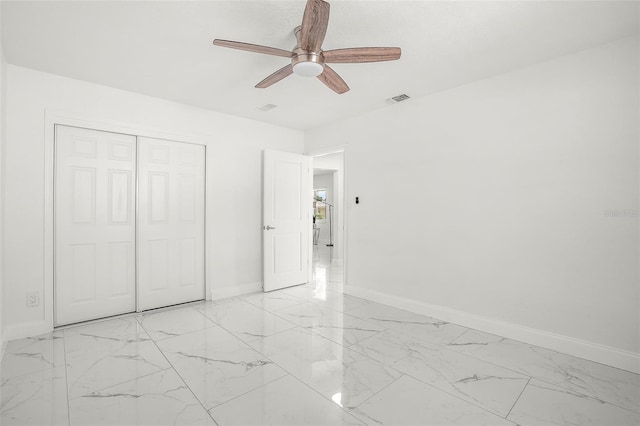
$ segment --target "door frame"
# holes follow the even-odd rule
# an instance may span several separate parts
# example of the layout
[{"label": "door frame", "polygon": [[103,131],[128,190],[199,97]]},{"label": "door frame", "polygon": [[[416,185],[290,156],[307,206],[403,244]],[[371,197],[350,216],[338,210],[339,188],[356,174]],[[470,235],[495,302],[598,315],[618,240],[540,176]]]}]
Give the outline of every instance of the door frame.
[{"label": "door frame", "polygon": [[[350,208],[348,207],[351,205],[348,197],[349,193],[348,191],[347,166],[348,145],[344,144],[316,150],[307,151],[303,154],[313,158],[338,153],[342,153],[343,157],[342,172],[342,181],[343,203],[340,209],[342,217],[342,233],[341,237],[342,251],[343,279],[343,285],[345,292],[348,284],[348,264],[347,260],[348,244],[348,220]],[[313,262],[313,242],[311,239],[309,249],[311,262]],[[311,282],[312,267],[310,268],[309,277],[309,281]],[[313,225],[310,225],[312,233]]]},{"label": "door frame", "polygon": [[208,212],[213,211],[213,198],[207,196],[207,187],[211,185],[212,174],[208,173],[207,165],[211,164],[210,157],[213,153],[210,147],[210,138],[204,135],[166,132],[161,130],[138,126],[131,123],[112,121],[106,121],[96,116],[53,109],[45,109],[44,124],[44,174],[43,178],[44,194],[44,239],[43,262],[44,269],[42,302],[44,314],[43,320],[31,323],[23,329],[31,335],[41,334],[51,332],[54,328],[54,312],[55,306],[54,295],[55,241],[54,237],[55,225],[54,202],[55,125],[61,125],[117,133],[202,145],[205,147],[205,248],[204,252],[205,260],[205,300],[212,300],[212,267],[208,254],[213,248],[212,229]]}]

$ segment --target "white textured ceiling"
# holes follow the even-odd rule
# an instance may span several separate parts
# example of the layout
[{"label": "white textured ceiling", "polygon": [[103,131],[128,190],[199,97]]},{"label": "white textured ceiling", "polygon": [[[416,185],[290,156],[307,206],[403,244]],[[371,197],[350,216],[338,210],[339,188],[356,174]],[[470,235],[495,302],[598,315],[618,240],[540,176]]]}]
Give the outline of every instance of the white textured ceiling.
[{"label": "white textured ceiling", "polygon": [[[361,64],[337,64],[332,66],[352,88],[344,95],[336,95],[316,79],[291,76],[267,89],[255,89],[254,84],[288,63],[288,59],[216,47],[211,44],[214,37],[290,49],[296,44],[292,29],[300,23],[306,1],[142,1],[2,2],[2,43],[9,63],[297,129],[307,129],[387,106],[385,99],[403,93],[418,97],[498,74],[637,33],[639,29],[639,3],[635,1],[618,2],[572,1],[331,1],[331,16],[323,49],[365,46],[400,46],[403,56],[396,62]],[[269,102],[279,107],[264,113],[256,108]]]}]

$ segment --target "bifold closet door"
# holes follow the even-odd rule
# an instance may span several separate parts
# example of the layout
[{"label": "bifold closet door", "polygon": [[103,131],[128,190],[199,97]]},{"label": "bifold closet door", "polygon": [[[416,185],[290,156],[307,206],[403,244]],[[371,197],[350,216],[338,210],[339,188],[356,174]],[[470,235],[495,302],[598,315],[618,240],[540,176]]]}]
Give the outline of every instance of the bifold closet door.
[{"label": "bifold closet door", "polygon": [[143,310],[203,299],[205,295],[204,274],[204,256],[205,170],[205,146],[139,137],[138,142],[138,288],[138,309]]},{"label": "bifold closet door", "polygon": [[56,129],[54,198],[55,206],[55,322],[57,326],[135,311],[136,307],[135,282],[135,201],[136,137],[132,136],[57,125]]}]

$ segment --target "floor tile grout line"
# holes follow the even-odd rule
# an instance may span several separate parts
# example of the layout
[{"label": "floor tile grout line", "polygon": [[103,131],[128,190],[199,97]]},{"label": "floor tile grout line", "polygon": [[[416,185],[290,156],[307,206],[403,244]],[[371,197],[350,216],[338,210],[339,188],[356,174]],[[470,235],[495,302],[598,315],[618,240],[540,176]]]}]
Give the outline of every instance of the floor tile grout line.
[{"label": "floor tile grout line", "polygon": [[69,387],[69,382],[67,361],[66,352],[66,337],[64,331],[62,332],[63,348],[64,361],[65,381],[67,414],[67,421],[69,426],[71,426],[71,412],[70,408]]},{"label": "floor tile grout line", "polygon": [[247,341],[243,341],[244,343],[249,345],[252,349],[257,350],[249,343],[255,342],[261,339],[271,338],[272,337],[277,336],[284,333],[296,330],[297,329],[301,329],[303,328],[299,326],[294,324],[294,327],[279,331],[274,333],[267,336],[257,337],[254,339]]},{"label": "floor tile grout line", "polygon": [[[254,350],[272,362],[286,373],[284,376],[280,377],[244,393],[243,395],[256,390],[284,377],[289,376],[306,386],[326,400],[335,405],[335,402],[323,395],[309,384],[306,383],[300,379],[283,366],[278,363],[261,351],[251,346],[250,347]],[[341,346],[345,349],[349,350],[349,349],[338,343],[332,341],[323,336],[321,336],[306,330],[300,326],[293,327],[294,328],[282,331],[266,337],[265,338],[271,337],[281,333],[298,329],[311,335]],[[350,412],[343,407],[339,406],[340,409],[350,415],[353,416]],[[236,397],[217,406],[219,406],[227,403],[232,400],[242,396],[241,394]],[[384,365],[375,360],[371,360],[382,365]],[[396,378],[392,383],[396,381]],[[261,339],[259,338],[255,340]]]},{"label": "floor tile grout line", "polygon": [[[243,300],[252,305],[258,308],[263,310],[268,313],[274,314],[275,316],[275,310],[269,310],[264,307],[245,299],[243,299]],[[305,302],[301,300],[299,301],[294,301],[297,303],[291,304],[293,305],[283,307],[282,309],[285,309],[289,307],[297,306],[304,303]],[[263,292],[264,293],[251,293],[254,294],[259,294],[257,295],[263,294],[267,294]]]},{"label": "floor tile grout line", "polygon": [[363,341],[358,341],[353,343],[349,345],[345,345],[344,342],[338,342],[321,334],[316,331],[314,331],[314,327],[301,327],[301,328],[310,332],[316,335],[324,338],[344,347],[345,349],[352,350],[351,347],[361,342],[370,338],[374,337],[380,333],[380,331],[374,332],[373,336],[369,336],[362,340]]},{"label": "floor tile grout line", "polygon": [[[503,368],[509,370],[513,372],[527,376],[534,377],[531,373],[527,372],[520,371],[514,368],[509,367],[487,359],[480,356],[462,351],[456,348],[456,345],[452,345],[453,341],[454,341],[463,336],[466,332],[465,332],[445,346],[448,349],[455,352],[483,362],[486,362],[495,366]],[[475,329],[468,329],[467,332],[473,330]]]},{"label": "floor tile grout line", "polygon": [[526,390],[530,383],[532,378],[530,376],[528,381],[526,385],[525,385],[515,401],[507,414],[504,418],[507,420],[509,420],[508,418],[512,411],[515,406],[516,406],[525,390]]},{"label": "floor tile grout line", "polygon": [[191,334],[205,330],[213,328],[220,327],[220,325],[212,321],[214,323],[205,327],[194,330],[187,331],[183,333],[158,339],[151,338],[150,340],[154,341],[155,342],[163,342],[167,340]]},{"label": "floor tile grout line", "polygon": [[135,381],[155,374],[169,370],[171,366],[164,368],[148,373],[129,379],[97,389],[91,391],[85,394],[80,395],[70,398],[70,401],[81,398],[85,397],[89,395],[97,393],[102,392],[108,389]]},{"label": "floor tile grout line", "polygon": [[[551,385],[555,385],[562,389],[571,391],[584,396],[597,399],[614,406],[640,415],[640,411],[635,411],[617,404],[608,400],[605,400],[597,396],[587,393],[564,388],[543,378],[538,377],[528,372],[524,372],[475,355],[458,350],[454,345],[450,344],[470,331],[477,331],[479,332],[493,335],[502,339],[508,339],[503,336],[495,335],[471,328],[464,327],[468,329],[452,340],[447,344],[440,347],[443,349],[447,349],[455,352],[461,355],[505,369],[520,375],[536,379]],[[431,343],[427,340],[405,333],[394,330],[388,329],[386,331],[393,332],[414,337],[419,340]],[[572,357],[571,355],[545,348],[541,348],[558,354]],[[512,339],[509,339],[519,343],[530,346],[539,347]],[[581,358],[573,357],[579,359],[583,359]],[[458,324],[450,323],[456,325]]]},{"label": "floor tile grout line", "polygon": [[[636,414],[640,414],[640,409],[637,411],[631,409],[620,405],[618,403],[611,400],[604,399],[593,394],[590,394],[584,391],[578,391],[572,388],[567,388],[540,376],[527,371],[521,371],[515,368],[513,368],[479,356],[461,351],[449,345],[444,346],[448,349],[457,353],[474,359],[483,362],[526,376],[557,387],[561,389],[570,391],[583,396],[596,399],[608,404],[631,412]],[[537,346],[514,340],[514,341],[525,345],[538,347]],[[572,356],[561,352],[553,351],[558,354],[569,356]],[[495,335],[494,336],[503,338],[503,336]],[[543,349],[552,351],[550,349],[542,348]],[[471,330],[479,331],[480,330],[470,329]]]},{"label": "floor tile grout line", "polygon": [[[501,414],[497,413],[482,405],[480,405],[480,401],[474,399],[475,403],[464,398],[445,389],[443,389],[433,383],[430,383],[420,378],[413,375],[397,369],[396,367],[390,366],[389,367],[400,373],[404,375],[412,378],[424,384],[429,386],[434,389],[449,395],[465,403],[476,407],[494,416],[501,418],[505,418]],[[529,382],[530,378],[528,378],[527,383],[523,387],[523,388],[518,395],[518,399],[526,387]],[[455,388],[455,386],[447,381],[447,383]]]},{"label": "floor tile grout line", "polygon": [[[227,298],[230,299],[235,299],[242,302],[247,304],[247,305],[263,311],[264,312],[286,321],[295,325],[295,324],[290,321],[286,319],[281,317],[273,312],[267,310],[262,307],[254,305],[254,304],[246,300],[242,299],[242,296],[237,296],[232,298]],[[198,310],[200,313],[210,320],[215,322],[219,325],[222,326],[222,325],[211,318],[202,310]],[[225,299],[218,299],[221,300],[227,300]],[[294,306],[298,306],[296,305],[291,305]],[[251,293],[254,294],[256,293]]]},{"label": "floor tile grout line", "polygon": [[[289,329],[280,331],[269,336],[264,337],[268,337],[279,334],[285,331],[291,330],[295,328],[307,329],[308,328],[292,321],[288,318],[283,317],[277,313],[279,311],[299,306],[305,304],[310,304],[329,311],[349,316],[350,317],[363,322],[368,323],[368,322],[360,318],[351,315],[345,311],[339,311],[327,306],[323,306],[321,301],[312,301],[295,296],[288,293],[282,293],[285,295],[290,297],[297,298],[300,302],[292,305],[276,309],[277,310],[268,310],[262,306],[255,305],[241,296],[237,296],[242,300],[266,312],[276,316],[295,325],[296,327]],[[328,340],[334,341],[311,330],[307,330],[313,333]],[[296,288],[297,286],[289,287],[277,291],[283,291],[290,288]],[[343,344],[345,343],[334,342],[346,348],[349,348]],[[344,296],[345,294],[342,292],[335,291],[336,294],[340,294]],[[265,294],[263,291],[263,293],[255,292],[254,294]],[[250,341],[250,343],[260,338],[259,336],[258,338]],[[374,326],[376,325],[372,324],[370,325]],[[376,334],[380,332],[378,330]]]},{"label": "floor tile grout line", "polygon": [[[567,357],[568,357],[582,361],[599,365],[603,367],[608,368],[622,372],[622,373],[640,377],[640,373],[636,373],[617,367],[573,355],[556,350],[537,345],[512,338],[488,332],[475,328],[463,326],[459,324],[454,323],[450,323],[458,326],[467,328],[467,331],[473,331],[484,334],[489,335],[500,338],[500,340],[509,340],[517,343],[535,348],[537,348]],[[463,336],[460,334],[455,340]]]},{"label": "floor tile grout line", "polygon": [[[308,388],[313,392],[318,395],[324,400],[334,405],[343,412],[359,421],[360,420],[354,417],[349,411],[340,405],[335,403],[334,401],[324,395],[307,383],[303,381],[275,362],[273,363],[277,365],[287,373],[283,376],[277,379],[270,382],[271,383],[275,382],[275,381],[283,379],[288,376],[295,380],[304,386]],[[263,387],[267,385],[267,384],[259,387],[252,390],[254,391]],[[227,404],[227,402],[219,405]]]},{"label": "floor tile grout line", "polygon": [[[211,420],[217,425],[218,424],[209,412],[202,402],[197,396],[186,381],[171,362],[166,355],[160,348],[156,342],[152,340],[152,341],[156,348],[162,355],[169,365],[170,367],[167,369],[172,369],[177,376],[178,376],[185,386],[191,393],[195,399],[201,406],[205,411]],[[136,317],[138,324],[148,333],[146,329]]]},{"label": "floor tile grout line", "polygon": [[[337,404],[332,400],[324,395],[310,384],[305,382],[283,366],[270,358],[265,354],[257,349],[254,349],[269,359],[275,364],[289,375],[318,394],[323,398],[328,401],[339,406],[345,412],[354,417],[349,410],[340,405]],[[358,407],[367,400],[395,382],[406,374],[391,367],[391,368],[399,373],[399,376],[376,392],[372,392],[372,395],[364,400],[354,408]],[[385,368],[386,365],[378,361],[356,351],[352,351]],[[312,333],[315,336],[341,346],[348,351],[350,351],[350,349],[323,336]],[[301,330],[310,333],[310,332],[301,327],[296,327]],[[290,329],[285,331],[291,331]]]},{"label": "floor tile grout line", "polygon": [[374,397],[395,383],[403,377],[408,376],[406,374],[394,369],[394,370],[399,372],[401,374],[400,375],[389,383],[377,391],[372,393],[372,395],[362,401],[356,406],[351,409],[356,409],[362,406],[363,405],[372,398]]},{"label": "floor tile grout line", "polygon": [[242,339],[234,332],[209,317],[203,312],[200,313],[212,321],[217,323],[218,326],[232,335],[237,339],[246,345],[250,348],[256,350],[247,343],[263,338],[269,337],[298,327],[296,324],[289,321],[284,320],[289,323],[293,326],[284,330],[281,330],[269,335],[261,336],[257,336],[253,339],[248,341]]},{"label": "floor tile grout line", "polygon": [[334,401],[329,398],[328,398],[321,393],[310,385],[304,382],[300,379],[297,377],[293,375],[290,376],[311,390],[325,400],[336,406],[342,411],[351,417],[353,417],[355,420],[360,421],[359,419],[349,412],[349,410],[344,408],[343,406],[338,404]]},{"label": "floor tile grout line", "polygon": [[[288,376],[293,376],[289,373],[283,369],[284,373],[283,375],[272,379],[266,382],[252,388],[225,401],[215,405],[211,406],[211,408],[207,409],[210,412],[215,409],[225,405],[239,398],[248,394],[264,387],[268,385],[284,378]],[[270,361],[274,364],[281,368],[280,366],[275,363],[276,362]]]},{"label": "floor tile grout line", "polygon": [[[492,411],[485,407],[473,402],[467,400],[461,397],[424,380],[406,372],[402,371],[391,365],[382,362],[372,357],[368,354],[351,347],[362,342],[359,342],[347,348],[365,357],[386,367],[390,368],[404,376],[410,377],[441,392],[445,393],[449,395],[458,399],[463,402],[477,407],[480,409],[498,417],[501,417],[501,415]],[[529,376],[519,373],[524,378],[530,378]],[[438,348],[440,351],[446,348]],[[450,385],[454,385],[447,381]],[[526,384],[523,389],[523,391],[526,386]]]},{"label": "floor tile grout line", "polygon": [[[165,371],[171,367],[167,367],[145,374],[113,384],[108,385],[97,389],[91,390],[88,394],[96,393],[97,392],[101,392],[112,387],[118,386],[138,379],[143,378],[162,371]],[[68,404],[73,400],[83,397],[87,394],[70,397],[69,394],[68,375],[67,371],[66,352],[66,335],[65,330],[60,330],[63,335],[64,352],[65,362],[65,372],[67,379],[67,398]],[[140,324],[136,317],[133,317],[136,323],[140,325],[148,336],[148,334]],[[149,335],[149,340],[143,340],[153,342]],[[70,407],[69,410],[70,413]]]},{"label": "floor tile grout line", "polygon": [[137,318],[136,319],[138,323],[145,331],[151,340],[155,342],[163,341],[167,340],[198,332],[212,328],[216,327],[220,327],[220,324],[210,318],[202,313],[198,309],[192,308],[193,310],[197,312],[208,320],[212,322],[212,324],[205,327],[193,330],[187,331],[183,333],[173,336],[166,337],[161,339],[155,339],[149,335],[147,330]]},{"label": "floor tile grout line", "polygon": [[[285,376],[290,373],[285,369],[262,352],[253,347],[248,343],[264,338],[271,337],[271,336],[295,329],[297,326],[293,323],[294,327],[284,330],[278,332],[268,336],[262,337],[258,337],[255,339],[248,342],[243,340],[230,330],[229,330],[222,325],[218,323],[219,327],[224,330],[231,335],[247,348],[253,351],[273,364],[285,372],[285,375],[274,379],[262,384],[235,397],[229,400],[229,401],[235,399],[240,396],[244,395],[265,385],[281,378]],[[206,410],[211,410],[216,407],[223,404],[227,403],[228,401],[225,402],[212,407]],[[210,319],[203,311],[201,314]]]},{"label": "floor tile grout line", "polygon": [[[361,341],[348,346],[346,346],[342,343],[336,342],[326,337],[314,332],[298,324],[299,329],[312,333],[319,337],[341,346],[347,350],[351,350],[378,364],[385,366],[386,365],[364,353],[361,352],[356,349],[352,349],[352,346],[359,344],[365,341],[376,337],[383,331],[394,333],[401,335],[407,335],[417,339],[418,341],[422,342],[422,340],[411,335],[393,330],[385,329],[376,333]],[[487,408],[466,400],[445,390],[423,381],[418,378],[389,366],[392,369],[402,375],[405,375],[413,378],[432,387],[437,390],[443,392],[468,404],[473,405],[493,415],[500,417],[500,415],[487,409]],[[438,350],[446,350],[446,345],[442,346],[429,342],[427,342],[434,345]],[[460,335],[450,340],[453,341],[469,331],[469,329],[465,329]],[[295,377],[295,376],[278,364],[279,367],[282,368],[290,374]],[[520,373],[517,374],[524,376],[522,377],[528,377]],[[290,331],[291,329],[284,331]],[[382,390],[381,388],[378,392]]]},{"label": "floor tile grout line", "polygon": [[[57,365],[52,365],[50,366],[45,367],[47,368],[42,368],[31,371],[13,376],[7,377],[8,378],[3,378],[2,381],[7,380],[12,380],[26,377],[27,376],[40,373],[60,367],[60,365],[56,366]],[[3,0],[0,0],[0,5],[2,1]]]},{"label": "floor tile grout line", "polygon": [[[484,362],[503,369],[508,370],[514,373],[529,377],[535,377],[531,373],[522,371],[515,369],[485,358],[469,353],[462,351],[451,345],[451,343],[461,337],[469,331],[474,329],[469,329],[453,340],[447,344],[443,346],[438,346],[442,349],[446,349],[457,353],[458,354],[474,359],[474,360]],[[416,339],[430,343],[423,339],[418,338]]]},{"label": "floor tile grout line", "polygon": [[565,388],[557,383],[552,382],[547,379],[539,378],[539,377],[528,374],[531,378],[544,383],[548,385],[556,387],[560,389],[565,392],[568,392],[598,401],[607,405],[610,405],[615,407],[635,414],[640,416],[640,407],[638,411],[622,406],[617,403],[606,400],[600,397],[583,392],[573,389]]},{"label": "floor tile grout line", "polygon": [[[251,350],[255,352],[283,370],[286,374],[283,375],[249,390],[229,400],[229,401],[246,394],[267,384],[286,376],[289,373],[268,357],[250,346],[247,342],[242,340],[235,334],[217,322],[216,326],[222,329],[233,336],[237,340]],[[195,394],[195,393],[191,388],[186,381],[156,343],[156,346],[176,373],[181,379],[197,400],[216,424],[218,424],[211,414],[210,410],[220,405],[227,403],[228,401],[222,403],[208,408],[206,406]],[[208,317],[204,312],[197,310],[205,317],[209,319],[215,323],[215,321]],[[201,329],[196,331],[202,331]],[[180,337],[179,335],[174,337]]]},{"label": "floor tile grout line", "polygon": [[462,333],[449,341],[446,346],[450,345],[453,342],[460,338],[466,334],[470,331],[473,330],[467,327],[462,326],[460,327],[464,327],[465,329]]},{"label": "floor tile grout line", "polygon": [[[251,304],[257,308],[259,308],[266,312],[273,313],[273,312],[266,309],[262,306],[253,303],[245,298],[252,295],[260,296],[258,295],[276,294],[281,290],[275,290],[274,292],[270,292],[266,293],[264,291],[260,292],[258,291],[245,295],[238,296],[244,301]],[[305,302],[303,300],[285,293],[281,293],[286,296],[292,297],[297,300],[292,300],[292,302],[297,302],[290,306],[295,306],[300,305]],[[281,308],[284,309],[289,307],[289,306],[285,306]]]},{"label": "floor tile grout line", "polygon": [[335,309],[330,306],[324,306],[321,301],[302,300],[304,301],[298,304],[287,307],[280,308],[270,312],[271,313],[280,317],[285,318],[278,314],[278,312],[288,309],[292,308],[299,307],[306,304],[317,307],[320,309],[325,310],[329,312],[336,313],[345,313]]},{"label": "floor tile grout line", "polygon": [[[415,335],[416,334],[409,333],[405,331],[400,331],[395,329],[387,328],[385,327],[387,331],[393,332],[402,335],[411,337],[423,342],[431,346],[444,347],[448,346],[450,342],[448,343],[439,342],[435,342],[424,337],[420,337]],[[467,331],[469,330],[465,330],[465,332]],[[461,335],[464,334],[463,332]]]},{"label": "floor tile grout line", "polygon": [[[367,337],[364,339],[358,342],[356,342],[348,346],[347,348],[352,349],[353,346],[361,344],[380,335],[382,333],[390,330],[381,330],[371,336]],[[360,352],[358,351],[356,350],[356,352]]]}]

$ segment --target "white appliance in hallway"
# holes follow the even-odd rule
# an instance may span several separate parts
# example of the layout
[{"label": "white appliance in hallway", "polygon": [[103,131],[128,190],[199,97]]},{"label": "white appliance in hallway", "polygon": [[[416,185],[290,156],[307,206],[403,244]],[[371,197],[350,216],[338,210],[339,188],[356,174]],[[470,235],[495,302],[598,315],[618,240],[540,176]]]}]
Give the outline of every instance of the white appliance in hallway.
[{"label": "white appliance in hallway", "polygon": [[263,271],[265,292],[308,282],[309,277],[312,222],[310,209],[312,194],[312,161],[310,157],[284,152],[264,150],[263,187]]},{"label": "white appliance in hallway", "polygon": [[204,299],[204,262],[205,150],[203,146],[72,127],[57,125],[55,153],[55,283],[54,321],[57,326],[196,300]]}]

